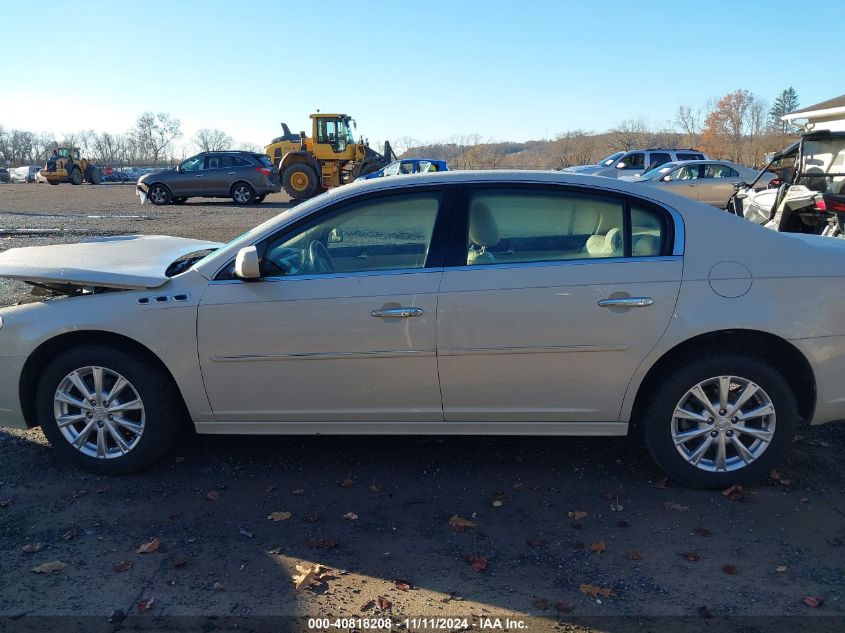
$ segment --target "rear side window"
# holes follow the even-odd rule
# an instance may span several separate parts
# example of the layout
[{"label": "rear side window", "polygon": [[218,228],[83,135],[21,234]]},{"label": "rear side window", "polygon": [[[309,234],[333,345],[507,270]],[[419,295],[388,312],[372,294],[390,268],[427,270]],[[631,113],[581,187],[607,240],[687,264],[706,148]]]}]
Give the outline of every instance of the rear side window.
[{"label": "rear side window", "polygon": [[666,163],[670,162],[671,158],[669,154],[665,153],[656,152],[650,154],[650,162],[649,169],[652,169]]},{"label": "rear side window", "polygon": [[679,152],[677,155],[677,160],[681,161],[686,160],[704,160],[704,155],[699,153],[683,153]]},{"label": "rear side window", "polygon": [[630,257],[652,257],[666,254],[672,233],[669,217],[664,211],[636,201],[630,205],[630,238],[626,238],[625,204],[621,199],[585,193],[536,189],[524,190],[497,190],[477,191],[469,200],[466,266],[474,266]]}]

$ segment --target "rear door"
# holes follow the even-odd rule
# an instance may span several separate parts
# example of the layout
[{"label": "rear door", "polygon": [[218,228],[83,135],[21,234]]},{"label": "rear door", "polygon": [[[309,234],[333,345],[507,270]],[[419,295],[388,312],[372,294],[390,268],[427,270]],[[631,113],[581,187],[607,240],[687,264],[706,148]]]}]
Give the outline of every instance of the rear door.
[{"label": "rear door", "polygon": [[503,188],[474,188],[466,191],[465,216],[457,221],[450,256],[439,292],[437,330],[439,369],[445,421],[460,424],[518,423],[525,432],[556,432],[564,422],[570,432],[596,433],[625,432],[618,421],[623,395],[636,368],[665,331],[672,315],[681,282],[682,256],[674,242],[676,217],[666,209],[621,197],[594,193],[587,189],[523,186]]},{"label": "rear door", "polygon": [[698,200],[724,209],[735,190],[735,185],[740,182],[739,172],[727,165],[716,163],[707,163],[702,166],[702,172],[698,189]]}]

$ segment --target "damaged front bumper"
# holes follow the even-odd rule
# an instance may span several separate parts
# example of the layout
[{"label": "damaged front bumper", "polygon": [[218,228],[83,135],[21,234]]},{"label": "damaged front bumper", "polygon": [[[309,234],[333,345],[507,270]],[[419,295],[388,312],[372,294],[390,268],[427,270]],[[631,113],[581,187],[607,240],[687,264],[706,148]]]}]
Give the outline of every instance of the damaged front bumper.
[{"label": "damaged front bumper", "polygon": [[145,182],[139,182],[136,187],[136,194],[139,198],[142,205],[146,203],[148,195],[149,187]]}]

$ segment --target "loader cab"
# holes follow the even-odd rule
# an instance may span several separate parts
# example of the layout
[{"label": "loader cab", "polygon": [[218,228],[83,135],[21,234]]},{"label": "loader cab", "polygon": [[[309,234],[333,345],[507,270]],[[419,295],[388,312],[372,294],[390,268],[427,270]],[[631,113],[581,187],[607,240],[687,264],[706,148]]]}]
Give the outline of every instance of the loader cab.
[{"label": "loader cab", "polygon": [[80,150],[77,148],[57,148],[57,158],[68,160],[66,159],[70,159],[76,161],[80,161]]},{"label": "loader cab", "polygon": [[353,120],[347,115],[337,115],[317,114],[311,116],[313,123],[314,152],[317,159],[353,160],[356,146],[352,132]]}]

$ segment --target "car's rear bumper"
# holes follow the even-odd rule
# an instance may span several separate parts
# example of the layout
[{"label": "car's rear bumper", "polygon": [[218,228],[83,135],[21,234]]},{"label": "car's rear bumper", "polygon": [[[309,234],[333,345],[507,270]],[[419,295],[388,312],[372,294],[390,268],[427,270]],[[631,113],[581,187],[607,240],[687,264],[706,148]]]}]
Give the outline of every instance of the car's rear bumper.
[{"label": "car's rear bumper", "polygon": [[22,429],[28,428],[21,408],[19,388],[21,373],[27,358],[16,356],[0,356],[0,427],[8,427]]}]

